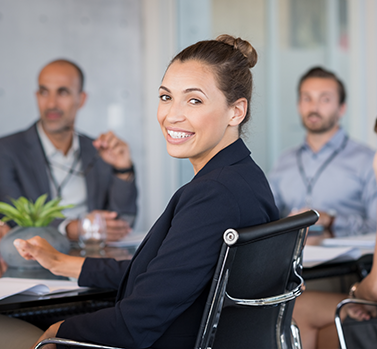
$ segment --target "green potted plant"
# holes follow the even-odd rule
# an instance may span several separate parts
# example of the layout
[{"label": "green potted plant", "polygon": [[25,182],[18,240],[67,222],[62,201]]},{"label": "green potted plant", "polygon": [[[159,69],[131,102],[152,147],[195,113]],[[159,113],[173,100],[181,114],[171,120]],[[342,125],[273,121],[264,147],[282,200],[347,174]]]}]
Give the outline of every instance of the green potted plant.
[{"label": "green potted plant", "polygon": [[73,207],[73,205],[59,206],[61,199],[57,198],[45,203],[48,194],[43,194],[34,203],[24,197],[16,199],[11,199],[13,206],[4,202],[0,202],[0,213],[5,216],[1,219],[3,222],[14,221],[17,225],[6,234],[0,241],[0,254],[9,267],[26,268],[40,268],[40,266],[36,261],[30,260],[26,260],[20,256],[13,244],[13,241],[18,238],[24,239],[28,239],[35,236],[40,236],[44,238],[55,248],[64,253],[68,253],[70,246],[68,239],[64,236],[54,227],[48,225],[56,218],[66,218],[62,213],[62,210]]}]

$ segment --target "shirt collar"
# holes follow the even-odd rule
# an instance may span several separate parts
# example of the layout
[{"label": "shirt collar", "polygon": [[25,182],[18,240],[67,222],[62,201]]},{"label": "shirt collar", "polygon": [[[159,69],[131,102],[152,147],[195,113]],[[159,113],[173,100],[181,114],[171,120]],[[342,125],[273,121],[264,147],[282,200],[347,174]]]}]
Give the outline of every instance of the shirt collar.
[{"label": "shirt collar", "polygon": [[[37,132],[42,144],[42,146],[47,157],[48,158],[50,158],[54,156],[59,153],[63,155],[64,155],[60,150],[56,149],[44,131],[40,121],[38,122],[37,123]],[[80,147],[79,146],[79,142],[78,135],[74,132],[73,137],[72,144],[66,156],[67,157],[71,156],[79,151]]]},{"label": "shirt collar", "polygon": [[[319,152],[323,150],[321,149],[331,148],[336,149],[340,147],[344,140],[347,136],[345,131],[344,131],[342,127],[339,127],[339,129],[334,135],[319,151]],[[306,139],[302,145],[301,148],[305,150],[310,150],[311,152],[311,149]]]}]

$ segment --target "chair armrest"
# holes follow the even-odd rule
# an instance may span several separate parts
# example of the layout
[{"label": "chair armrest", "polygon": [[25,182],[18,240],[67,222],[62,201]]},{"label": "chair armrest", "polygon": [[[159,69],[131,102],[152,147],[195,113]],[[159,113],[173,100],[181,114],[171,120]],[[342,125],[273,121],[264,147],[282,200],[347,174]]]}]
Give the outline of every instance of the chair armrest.
[{"label": "chair armrest", "polygon": [[344,306],[348,304],[359,304],[364,305],[377,306],[377,302],[369,301],[361,299],[351,298],[347,298],[342,301],[337,305],[335,315],[335,323],[338,335],[338,337],[340,345],[340,349],[347,349],[342,324],[340,317],[340,312],[343,307]]},{"label": "chair armrest", "polygon": [[297,273],[297,269],[299,266],[295,260],[293,263],[293,270],[294,274],[300,282],[298,286],[292,290],[284,293],[284,294],[277,295],[265,298],[255,299],[240,299],[231,297],[226,292],[225,307],[230,300],[232,305],[233,304],[249,306],[270,306],[279,304],[285,302],[290,301],[301,295],[305,288],[304,281],[302,277]]},{"label": "chair armrest", "polygon": [[39,342],[34,348],[34,349],[38,349],[48,344],[54,344],[66,346],[73,346],[82,348],[101,349],[125,349],[123,348],[111,347],[94,344],[75,341],[61,338],[48,338]]}]

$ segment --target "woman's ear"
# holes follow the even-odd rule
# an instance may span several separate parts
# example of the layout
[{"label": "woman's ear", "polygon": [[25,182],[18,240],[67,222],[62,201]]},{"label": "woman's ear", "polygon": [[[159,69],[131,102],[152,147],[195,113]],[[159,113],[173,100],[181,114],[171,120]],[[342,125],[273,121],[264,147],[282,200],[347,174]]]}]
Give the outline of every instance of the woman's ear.
[{"label": "woman's ear", "polygon": [[229,123],[230,126],[237,126],[242,122],[245,117],[247,113],[248,107],[248,103],[246,99],[247,98],[240,98],[233,104],[231,108],[232,108],[233,114]]}]

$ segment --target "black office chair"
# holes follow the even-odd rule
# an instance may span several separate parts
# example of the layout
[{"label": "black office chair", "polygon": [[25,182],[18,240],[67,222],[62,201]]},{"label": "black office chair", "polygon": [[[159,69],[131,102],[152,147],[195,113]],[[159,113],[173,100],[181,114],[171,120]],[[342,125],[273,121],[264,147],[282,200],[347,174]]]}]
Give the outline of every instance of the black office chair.
[{"label": "black office chair", "polygon": [[340,316],[340,312],[343,307],[348,304],[359,304],[377,307],[377,302],[368,301],[363,299],[347,298],[340,302],[337,306],[335,316],[335,321],[340,347],[340,349],[345,349],[349,348],[356,349],[371,348],[376,346],[377,340],[377,319],[373,318],[367,321],[358,321],[351,319],[346,319],[342,322]]},{"label": "black office chair", "polygon": [[[270,349],[301,348],[298,328],[292,324],[292,314],[295,298],[303,292],[304,282],[300,275],[302,267],[302,250],[306,239],[308,227],[316,222],[319,216],[316,211],[309,211],[298,215],[289,217],[273,222],[239,230],[229,229],[223,234],[224,241],[212,283],[206,307],[203,316],[195,347],[196,349],[263,348]],[[34,349],[40,349],[44,344],[54,343],[86,348],[109,349],[115,348],[53,338],[41,341]]]},{"label": "black office chair", "polygon": [[307,228],[318,220],[318,213],[314,211],[310,211],[269,223],[236,231],[231,228],[224,233],[224,243],[214,277],[212,286],[195,349],[264,348],[268,349],[301,348],[301,344],[298,328],[292,324],[292,314],[295,298],[303,292],[304,282],[300,275],[302,267],[302,252],[307,234]]}]

